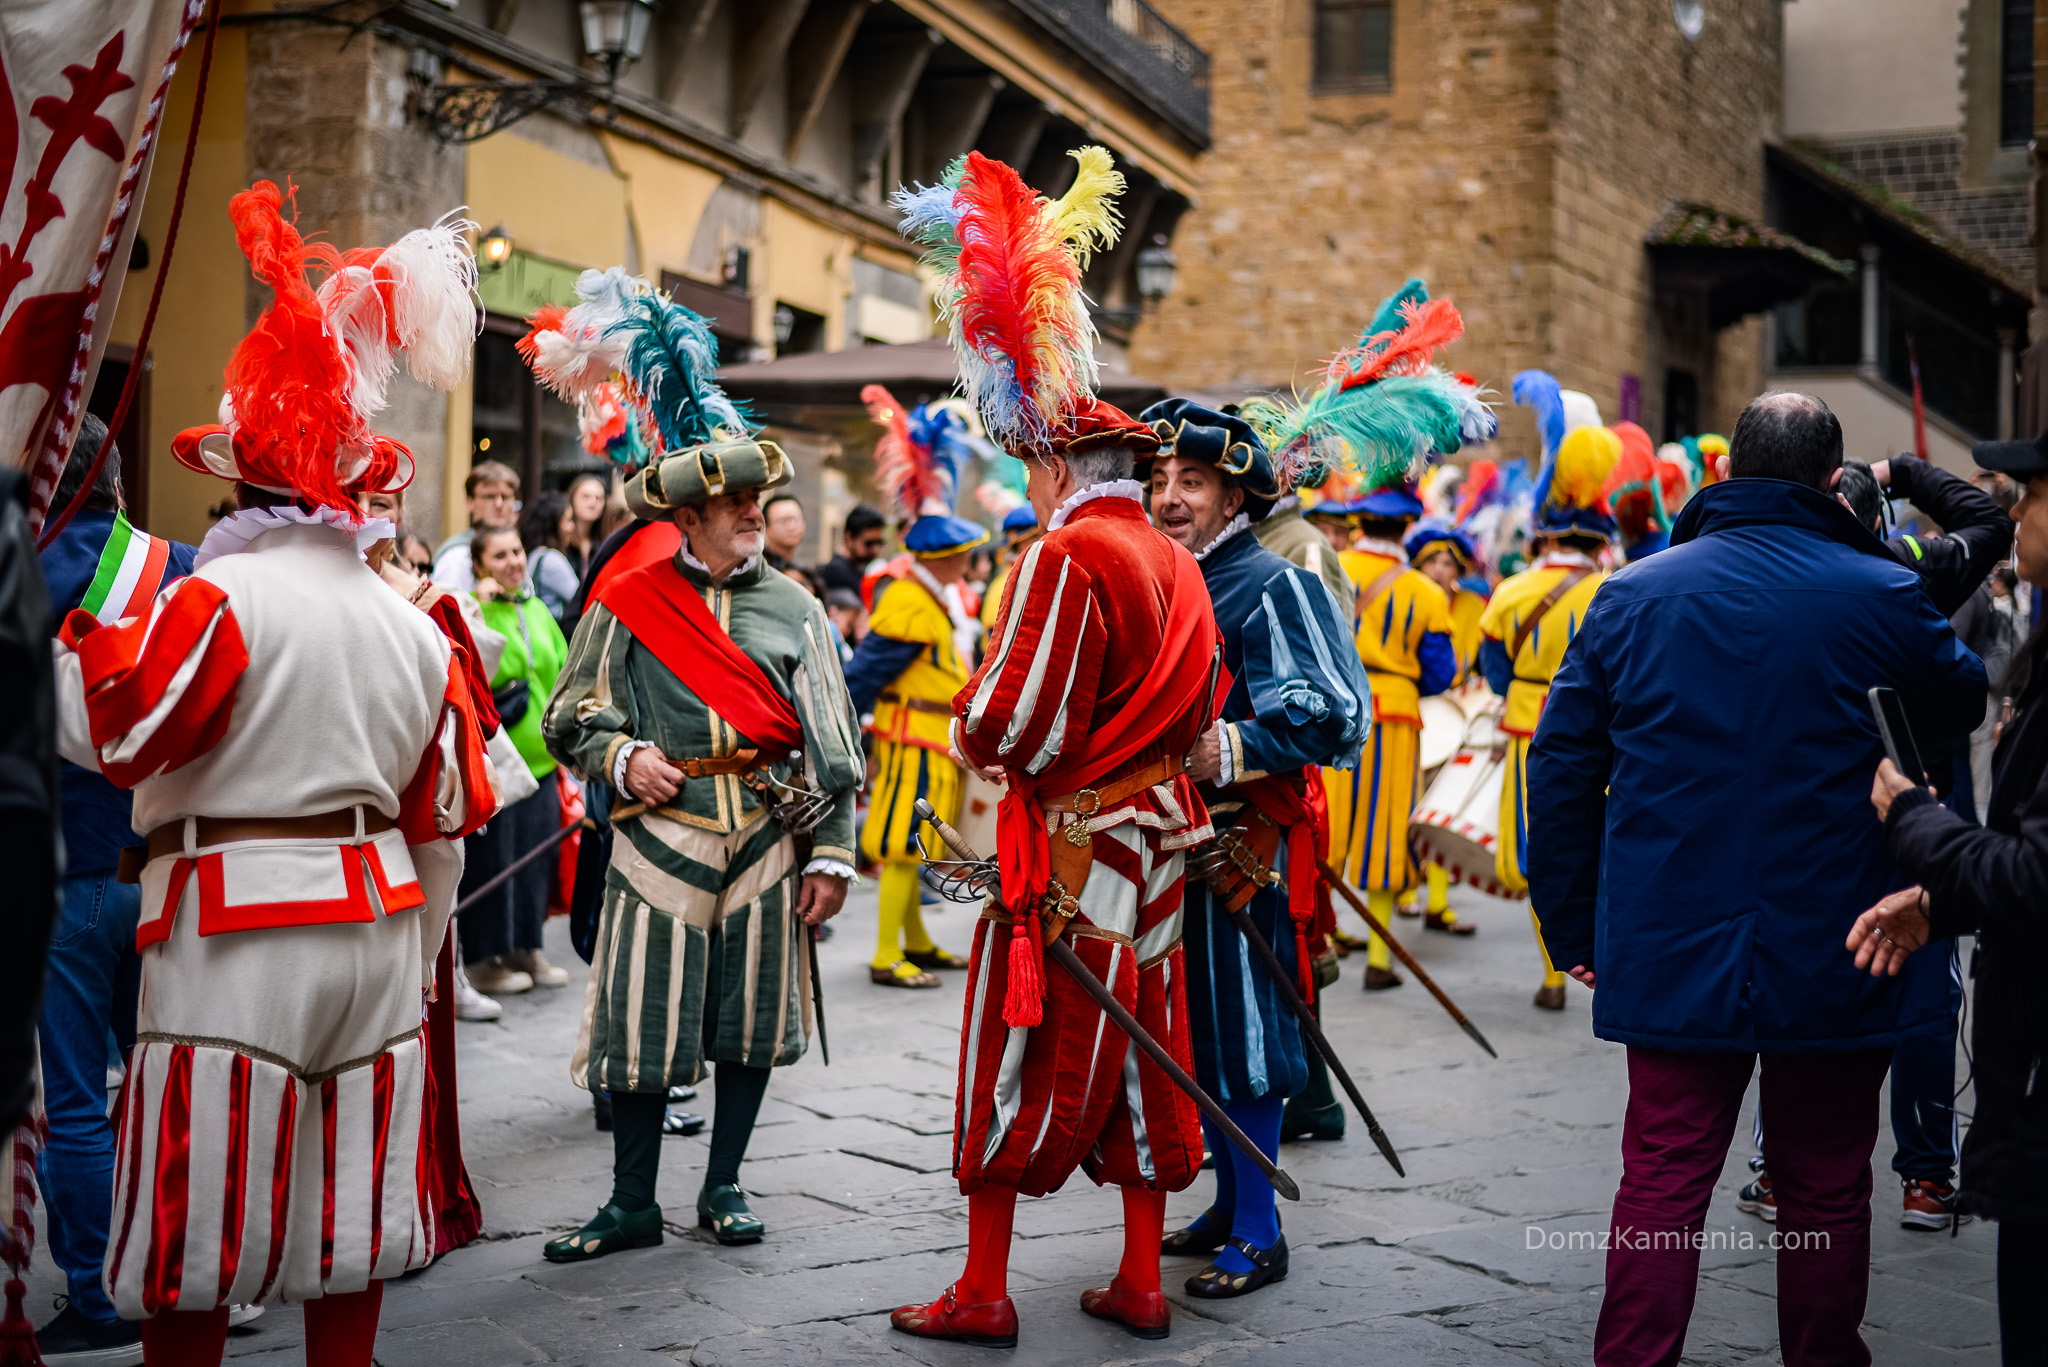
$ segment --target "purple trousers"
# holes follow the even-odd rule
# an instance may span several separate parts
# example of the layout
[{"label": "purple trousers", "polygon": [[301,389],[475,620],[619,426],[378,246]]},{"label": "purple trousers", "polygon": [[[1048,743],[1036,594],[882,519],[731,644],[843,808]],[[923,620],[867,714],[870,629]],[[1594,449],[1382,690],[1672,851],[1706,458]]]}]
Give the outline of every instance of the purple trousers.
[{"label": "purple trousers", "polygon": [[[1779,1327],[1784,1367],[1868,1367],[1872,1357],[1859,1332],[1868,1293],[1872,1184],[1870,1162],[1879,1128],[1879,1094],[1893,1052],[1889,1048],[1854,1052],[1762,1055],[1761,1094],[1766,1162],[1779,1209],[1775,1227]],[[1629,1048],[1630,1093],[1623,1136],[1624,1173],[1614,1203],[1604,1297],[1594,1344],[1595,1367],[1673,1367],[1680,1359],[1695,1296],[1702,1244],[1696,1243],[1722,1170],[1756,1054],[1691,1053]]]}]

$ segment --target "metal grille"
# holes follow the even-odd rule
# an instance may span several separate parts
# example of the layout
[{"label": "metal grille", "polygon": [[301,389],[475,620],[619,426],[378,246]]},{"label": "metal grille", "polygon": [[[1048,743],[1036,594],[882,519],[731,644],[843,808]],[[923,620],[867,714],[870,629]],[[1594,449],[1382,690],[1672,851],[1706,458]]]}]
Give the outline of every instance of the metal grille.
[{"label": "metal grille", "polygon": [[1122,86],[1204,147],[1210,140],[1209,56],[1143,0],[1014,0],[1017,5],[1066,38],[1079,51],[1096,62]]}]

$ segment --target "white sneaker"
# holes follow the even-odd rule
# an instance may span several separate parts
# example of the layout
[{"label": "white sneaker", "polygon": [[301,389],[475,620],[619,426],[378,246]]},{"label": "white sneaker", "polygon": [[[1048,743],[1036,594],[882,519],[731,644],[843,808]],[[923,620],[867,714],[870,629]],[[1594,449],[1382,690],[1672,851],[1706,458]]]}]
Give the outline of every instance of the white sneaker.
[{"label": "white sneaker", "polygon": [[228,1326],[231,1329],[250,1323],[264,1314],[265,1308],[261,1303],[256,1304],[239,1304],[231,1305]]},{"label": "white sneaker", "polygon": [[455,966],[454,978],[455,996],[455,1013],[458,1020],[477,1022],[496,1021],[502,1014],[502,1007],[500,1003],[476,990],[469,980],[463,966],[458,962]]},{"label": "white sneaker", "polygon": [[569,977],[565,969],[551,964],[538,950],[518,950],[507,956],[504,962],[510,969],[527,975],[534,987],[559,988],[567,985]]}]

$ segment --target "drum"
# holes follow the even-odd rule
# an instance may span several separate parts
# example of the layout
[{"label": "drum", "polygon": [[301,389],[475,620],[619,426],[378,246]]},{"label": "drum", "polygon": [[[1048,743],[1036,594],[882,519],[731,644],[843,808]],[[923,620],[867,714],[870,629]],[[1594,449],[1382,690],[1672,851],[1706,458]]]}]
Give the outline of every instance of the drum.
[{"label": "drum", "polygon": [[964,771],[964,782],[957,828],[968,845],[983,859],[994,860],[997,856],[998,834],[997,807],[1005,789],[971,771]]},{"label": "drum", "polygon": [[1410,837],[1419,859],[1443,867],[1453,880],[1494,896],[1521,901],[1527,893],[1510,893],[1499,882],[1496,862],[1503,788],[1506,780],[1505,754],[1496,752],[1502,741],[1496,712],[1488,711],[1474,717],[1462,746],[1429,783],[1410,821]]},{"label": "drum", "polygon": [[1420,712],[1422,723],[1419,747],[1419,765],[1425,786],[1438,769],[1455,755],[1463,743],[1468,726],[1467,714],[1456,702],[1444,696],[1432,696],[1421,699]]},{"label": "drum", "polygon": [[1475,671],[1465,684],[1454,693],[1444,695],[1456,703],[1468,719],[1489,712],[1498,712],[1503,703],[1491,690],[1485,679]]}]

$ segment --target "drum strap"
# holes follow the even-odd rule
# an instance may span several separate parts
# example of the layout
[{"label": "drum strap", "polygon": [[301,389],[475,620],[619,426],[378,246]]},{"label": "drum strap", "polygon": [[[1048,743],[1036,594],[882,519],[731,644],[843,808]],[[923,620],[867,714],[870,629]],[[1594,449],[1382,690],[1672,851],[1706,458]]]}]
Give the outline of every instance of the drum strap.
[{"label": "drum strap", "polygon": [[1405,573],[1408,567],[1397,562],[1386,569],[1360,592],[1357,601],[1357,615],[1361,620],[1365,609],[1383,593],[1387,591],[1398,578]]},{"label": "drum strap", "polygon": [[1509,653],[1510,663],[1517,661],[1524,646],[1548,613],[1573,587],[1591,573],[1591,569],[1583,566],[1573,569],[1560,579],[1536,605],[1518,630]]}]

